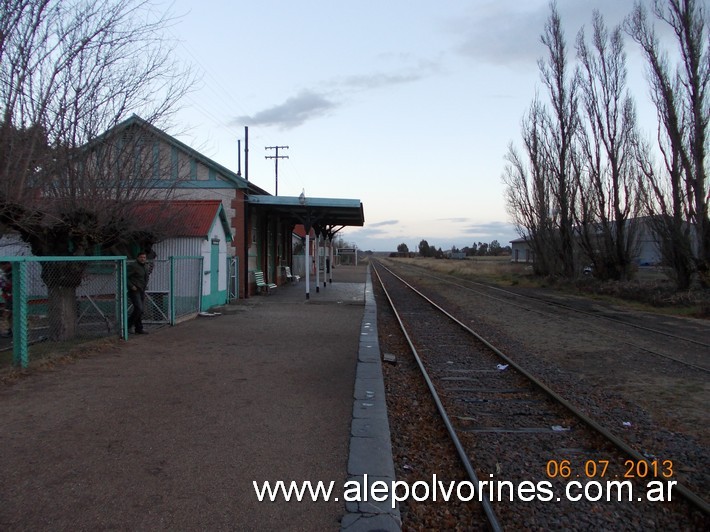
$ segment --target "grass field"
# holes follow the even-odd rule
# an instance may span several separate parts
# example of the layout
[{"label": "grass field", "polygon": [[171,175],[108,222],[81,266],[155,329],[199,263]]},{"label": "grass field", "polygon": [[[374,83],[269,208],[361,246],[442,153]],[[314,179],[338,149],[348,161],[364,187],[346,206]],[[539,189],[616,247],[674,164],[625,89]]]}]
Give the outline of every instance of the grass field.
[{"label": "grass field", "polygon": [[510,257],[473,257],[461,260],[422,258],[378,258],[386,263],[392,261],[414,265],[431,271],[504,287],[514,286],[557,290],[565,292],[571,292],[605,300],[615,303],[629,305],[637,309],[676,315],[708,319],[710,315],[710,291],[699,289],[679,292],[675,290],[673,284],[663,270],[655,268],[641,268],[636,274],[634,280],[626,282],[600,281],[590,276],[583,276],[573,281],[558,280],[535,276],[530,264],[510,262]]},{"label": "grass field", "polygon": [[471,257],[460,260],[425,258],[406,258],[386,259],[402,263],[412,264],[436,272],[452,275],[463,278],[494,283],[502,286],[521,285],[531,285],[538,286],[539,282],[533,274],[532,266],[528,264],[511,262],[509,257]]}]

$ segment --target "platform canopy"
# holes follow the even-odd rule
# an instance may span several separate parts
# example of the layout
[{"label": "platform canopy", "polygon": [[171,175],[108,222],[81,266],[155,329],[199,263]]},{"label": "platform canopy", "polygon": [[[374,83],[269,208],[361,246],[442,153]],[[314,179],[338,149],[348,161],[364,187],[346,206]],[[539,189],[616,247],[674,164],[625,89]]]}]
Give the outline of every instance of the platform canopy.
[{"label": "platform canopy", "polygon": [[308,228],[327,229],[337,226],[364,226],[364,212],[362,203],[357,199],[317,198],[308,197],[303,195],[299,197],[259,195],[249,195],[249,204],[265,211],[276,214],[286,219],[290,218],[296,224],[302,224]]}]

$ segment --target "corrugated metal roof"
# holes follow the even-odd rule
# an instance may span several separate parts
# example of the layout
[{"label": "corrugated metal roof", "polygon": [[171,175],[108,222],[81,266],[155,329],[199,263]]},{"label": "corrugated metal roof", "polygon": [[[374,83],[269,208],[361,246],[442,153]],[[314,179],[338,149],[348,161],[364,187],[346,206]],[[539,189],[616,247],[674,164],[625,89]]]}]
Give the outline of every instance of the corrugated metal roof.
[{"label": "corrugated metal roof", "polygon": [[251,195],[249,199],[249,204],[278,214],[285,217],[290,217],[297,223],[304,224],[308,219],[312,225],[328,226],[364,226],[364,213],[363,206],[359,199],[325,198],[298,197]]},{"label": "corrugated metal roof", "polygon": [[208,237],[216,218],[220,217],[228,237],[231,239],[231,234],[220,200],[173,200],[171,201],[148,201],[142,202],[135,207],[135,214],[138,220],[148,226],[169,226],[170,236],[181,237]]}]

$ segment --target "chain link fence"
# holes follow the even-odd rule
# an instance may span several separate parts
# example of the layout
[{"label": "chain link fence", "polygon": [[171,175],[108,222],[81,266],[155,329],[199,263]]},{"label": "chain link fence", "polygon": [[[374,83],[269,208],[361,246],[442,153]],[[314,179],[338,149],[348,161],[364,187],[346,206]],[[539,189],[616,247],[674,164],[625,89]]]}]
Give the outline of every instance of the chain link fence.
[{"label": "chain link fence", "polygon": [[192,317],[200,311],[202,294],[203,256],[173,256],[166,259],[154,260],[147,263],[150,272],[145,304],[143,323],[148,324],[174,324],[186,318]]},{"label": "chain link fence", "polygon": [[[0,257],[0,367],[10,365],[28,367],[29,361],[69,352],[79,344],[88,340],[112,337],[127,339],[127,318],[131,309],[127,301],[126,257]],[[150,263],[151,274],[145,304],[144,323],[156,325],[173,324],[199,313],[202,293],[202,256],[175,257]]]},{"label": "chain link fence", "polygon": [[3,307],[0,325],[0,362],[11,362],[16,366],[27,367],[30,360],[66,351],[86,340],[121,335],[125,329],[125,257],[1,257],[0,262],[1,267],[0,284]]},{"label": "chain link fence", "polygon": [[228,286],[228,302],[239,300],[239,280],[240,266],[239,257],[233,256],[227,258]]}]

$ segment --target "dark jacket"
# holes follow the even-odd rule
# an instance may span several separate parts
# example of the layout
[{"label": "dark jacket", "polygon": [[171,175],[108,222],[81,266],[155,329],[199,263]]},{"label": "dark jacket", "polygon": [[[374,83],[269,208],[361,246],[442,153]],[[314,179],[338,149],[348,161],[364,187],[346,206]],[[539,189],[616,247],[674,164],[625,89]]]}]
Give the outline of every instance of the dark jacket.
[{"label": "dark jacket", "polygon": [[136,261],[128,265],[128,289],[132,290],[134,286],[137,290],[145,291],[148,285],[149,273],[146,265]]}]

